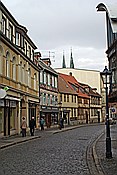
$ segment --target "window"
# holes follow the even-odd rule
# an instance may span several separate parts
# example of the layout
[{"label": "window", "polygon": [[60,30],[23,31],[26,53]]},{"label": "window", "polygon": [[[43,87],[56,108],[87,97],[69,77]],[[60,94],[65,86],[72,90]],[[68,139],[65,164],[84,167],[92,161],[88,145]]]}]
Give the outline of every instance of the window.
[{"label": "window", "polygon": [[32,50],[31,59],[33,62],[34,60],[34,50]]},{"label": "window", "polygon": [[74,101],[76,104],[76,94],[74,97]]},{"label": "window", "polygon": [[31,48],[32,47],[28,46],[28,56],[31,60]]},{"label": "window", "polygon": [[46,84],[46,72],[44,72],[44,84]]},{"label": "window", "polygon": [[16,59],[17,58],[13,57],[12,62],[12,68],[13,80],[16,80]]},{"label": "window", "polygon": [[28,86],[31,87],[31,71],[29,67],[28,72]]},{"label": "window", "polygon": [[82,98],[78,98],[78,103],[82,104]]},{"label": "window", "polygon": [[27,43],[25,41],[25,54],[27,57]]},{"label": "window", "polygon": [[15,37],[16,41],[15,41],[17,46],[20,46],[20,35],[17,31],[16,34],[16,39]]},{"label": "window", "polygon": [[7,50],[6,57],[6,76],[9,77],[10,77],[10,63],[9,65],[10,61],[10,54]]},{"label": "window", "polygon": [[48,105],[50,105],[50,94],[48,94]]},{"label": "window", "polygon": [[60,94],[60,102],[62,102],[62,94]]},{"label": "window", "polygon": [[74,96],[72,94],[72,101],[73,103],[73,98]]},{"label": "window", "polygon": [[66,102],[66,94],[64,94],[64,102]]},{"label": "window", "polygon": [[57,77],[55,77],[55,88],[57,88]]},{"label": "window", "polygon": [[76,117],[76,108],[74,108],[74,117]]},{"label": "window", "polygon": [[84,99],[84,104],[88,104],[88,100],[86,99]]},{"label": "window", "polygon": [[25,70],[25,63],[24,66],[22,68],[22,82],[25,83],[26,83],[26,79]]},{"label": "window", "polygon": [[43,71],[40,71],[40,83],[43,83]]},{"label": "window", "polygon": [[[3,61],[1,56],[0,61],[0,74],[3,74]],[[3,48],[0,44],[0,56],[3,55]]]},{"label": "window", "polygon": [[13,40],[13,27],[9,24],[8,37],[12,42]]},{"label": "window", "polygon": [[46,93],[44,93],[43,98],[43,104],[46,104]]},{"label": "window", "polygon": [[71,115],[73,118],[73,108],[71,108]]},{"label": "window", "polygon": [[[20,42],[21,48],[25,49],[24,46],[24,36],[22,35],[20,35]],[[26,45],[26,51],[27,49],[27,43]]]},{"label": "window", "polygon": [[48,84],[50,87],[50,74],[48,74]]},{"label": "window", "polygon": [[36,91],[36,87],[37,77],[35,72],[34,77],[34,88]]},{"label": "window", "polygon": [[52,87],[54,87],[54,76],[52,76]]},{"label": "window", "polygon": [[1,29],[2,32],[5,36],[6,34],[6,19],[2,16]]},{"label": "window", "polygon": [[55,97],[56,96],[52,95],[52,103],[54,106],[55,102]]},{"label": "window", "polygon": [[69,94],[67,94],[67,102],[69,102]]}]

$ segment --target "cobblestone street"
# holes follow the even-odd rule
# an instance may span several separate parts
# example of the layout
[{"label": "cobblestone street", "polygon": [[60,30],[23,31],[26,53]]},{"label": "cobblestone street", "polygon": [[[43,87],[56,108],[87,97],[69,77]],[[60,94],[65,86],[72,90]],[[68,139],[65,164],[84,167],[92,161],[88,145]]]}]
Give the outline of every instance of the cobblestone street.
[{"label": "cobblestone street", "polygon": [[91,173],[90,172],[87,165],[86,154],[87,148],[96,137],[101,133],[104,128],[104,125],[90,126],[87,125],[86,127],[82,127],[52,135],[45,136],[41,138],[24,143],[13,146],[2,150],[0,150],[0,175],[34,175],[38,174],[39,175],[51,175],[49,174],[58,175],[78,175],[88,175]]}]

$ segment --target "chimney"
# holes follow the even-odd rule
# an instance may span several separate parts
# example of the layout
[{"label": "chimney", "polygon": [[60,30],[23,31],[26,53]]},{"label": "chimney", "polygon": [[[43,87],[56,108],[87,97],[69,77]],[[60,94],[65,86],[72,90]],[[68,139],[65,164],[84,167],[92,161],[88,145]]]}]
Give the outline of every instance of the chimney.
[{"label": "chimney", "polygon": [[72,76],[72,72],[69,72],[69,75]]},{"label": "chimney", "polygon": [[46,65],[50,66],[51,64],[50,58],[41,58],[41,59]]}]

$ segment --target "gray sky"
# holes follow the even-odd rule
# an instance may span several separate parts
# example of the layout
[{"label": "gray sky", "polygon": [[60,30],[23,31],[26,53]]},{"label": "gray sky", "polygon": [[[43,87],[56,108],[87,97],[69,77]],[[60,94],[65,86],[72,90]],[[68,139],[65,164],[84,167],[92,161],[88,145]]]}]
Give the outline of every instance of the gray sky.
[{"label": "gray sky", "polygon": [[[19,23],[24,26],[28,29],[28,34],[39,49],[42,53],[42,56],[49,56],[49,50],[50,54],[53,68],[58,68],[62,67],[63,51],[64,49],[66,65],[68,68],[70,65],[70,58],[71,46],[72,50],[75,68],[88,69],[103,70],[105,65],[107,65],[107,60],[105,52],[107,47],[106,46],[106,37],[105,16],[105,12],[97,12],[96,7],[102,1],[96,0],[1,0],[10,12]],[[103,3],[107,4],[108,2],[110,5],[110,0],[103,0]],[[111,3],[117,3],[117,0],[112,0]]]}]

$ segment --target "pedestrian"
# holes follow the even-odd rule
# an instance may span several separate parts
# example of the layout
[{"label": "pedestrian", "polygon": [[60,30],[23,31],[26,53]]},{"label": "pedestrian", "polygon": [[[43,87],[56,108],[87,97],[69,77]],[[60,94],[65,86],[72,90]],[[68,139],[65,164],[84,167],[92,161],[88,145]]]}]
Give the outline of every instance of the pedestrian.
[{"label": "pedestrian", "polygon": [[21,128],[22,130],[22,137],[26,137],[26,131],[27,125],[25,117],[23,117],[22,120]]},{"label": "pedestrian", "polygon": [[63,127],[63,119],[64,118],[60,117],[59,126],[60,131]]},{"label": "pedestrian", "polygon": [[40,121],[41,131],[44,130],[44,121],[45,123],[44,118],[41,117]]},{"label": "pedestrian", "polygon": [[29,123],[30,131],[31,136],[34,136],[34,129],[35,131],[36,123],[34,117],[32,117]]}]

